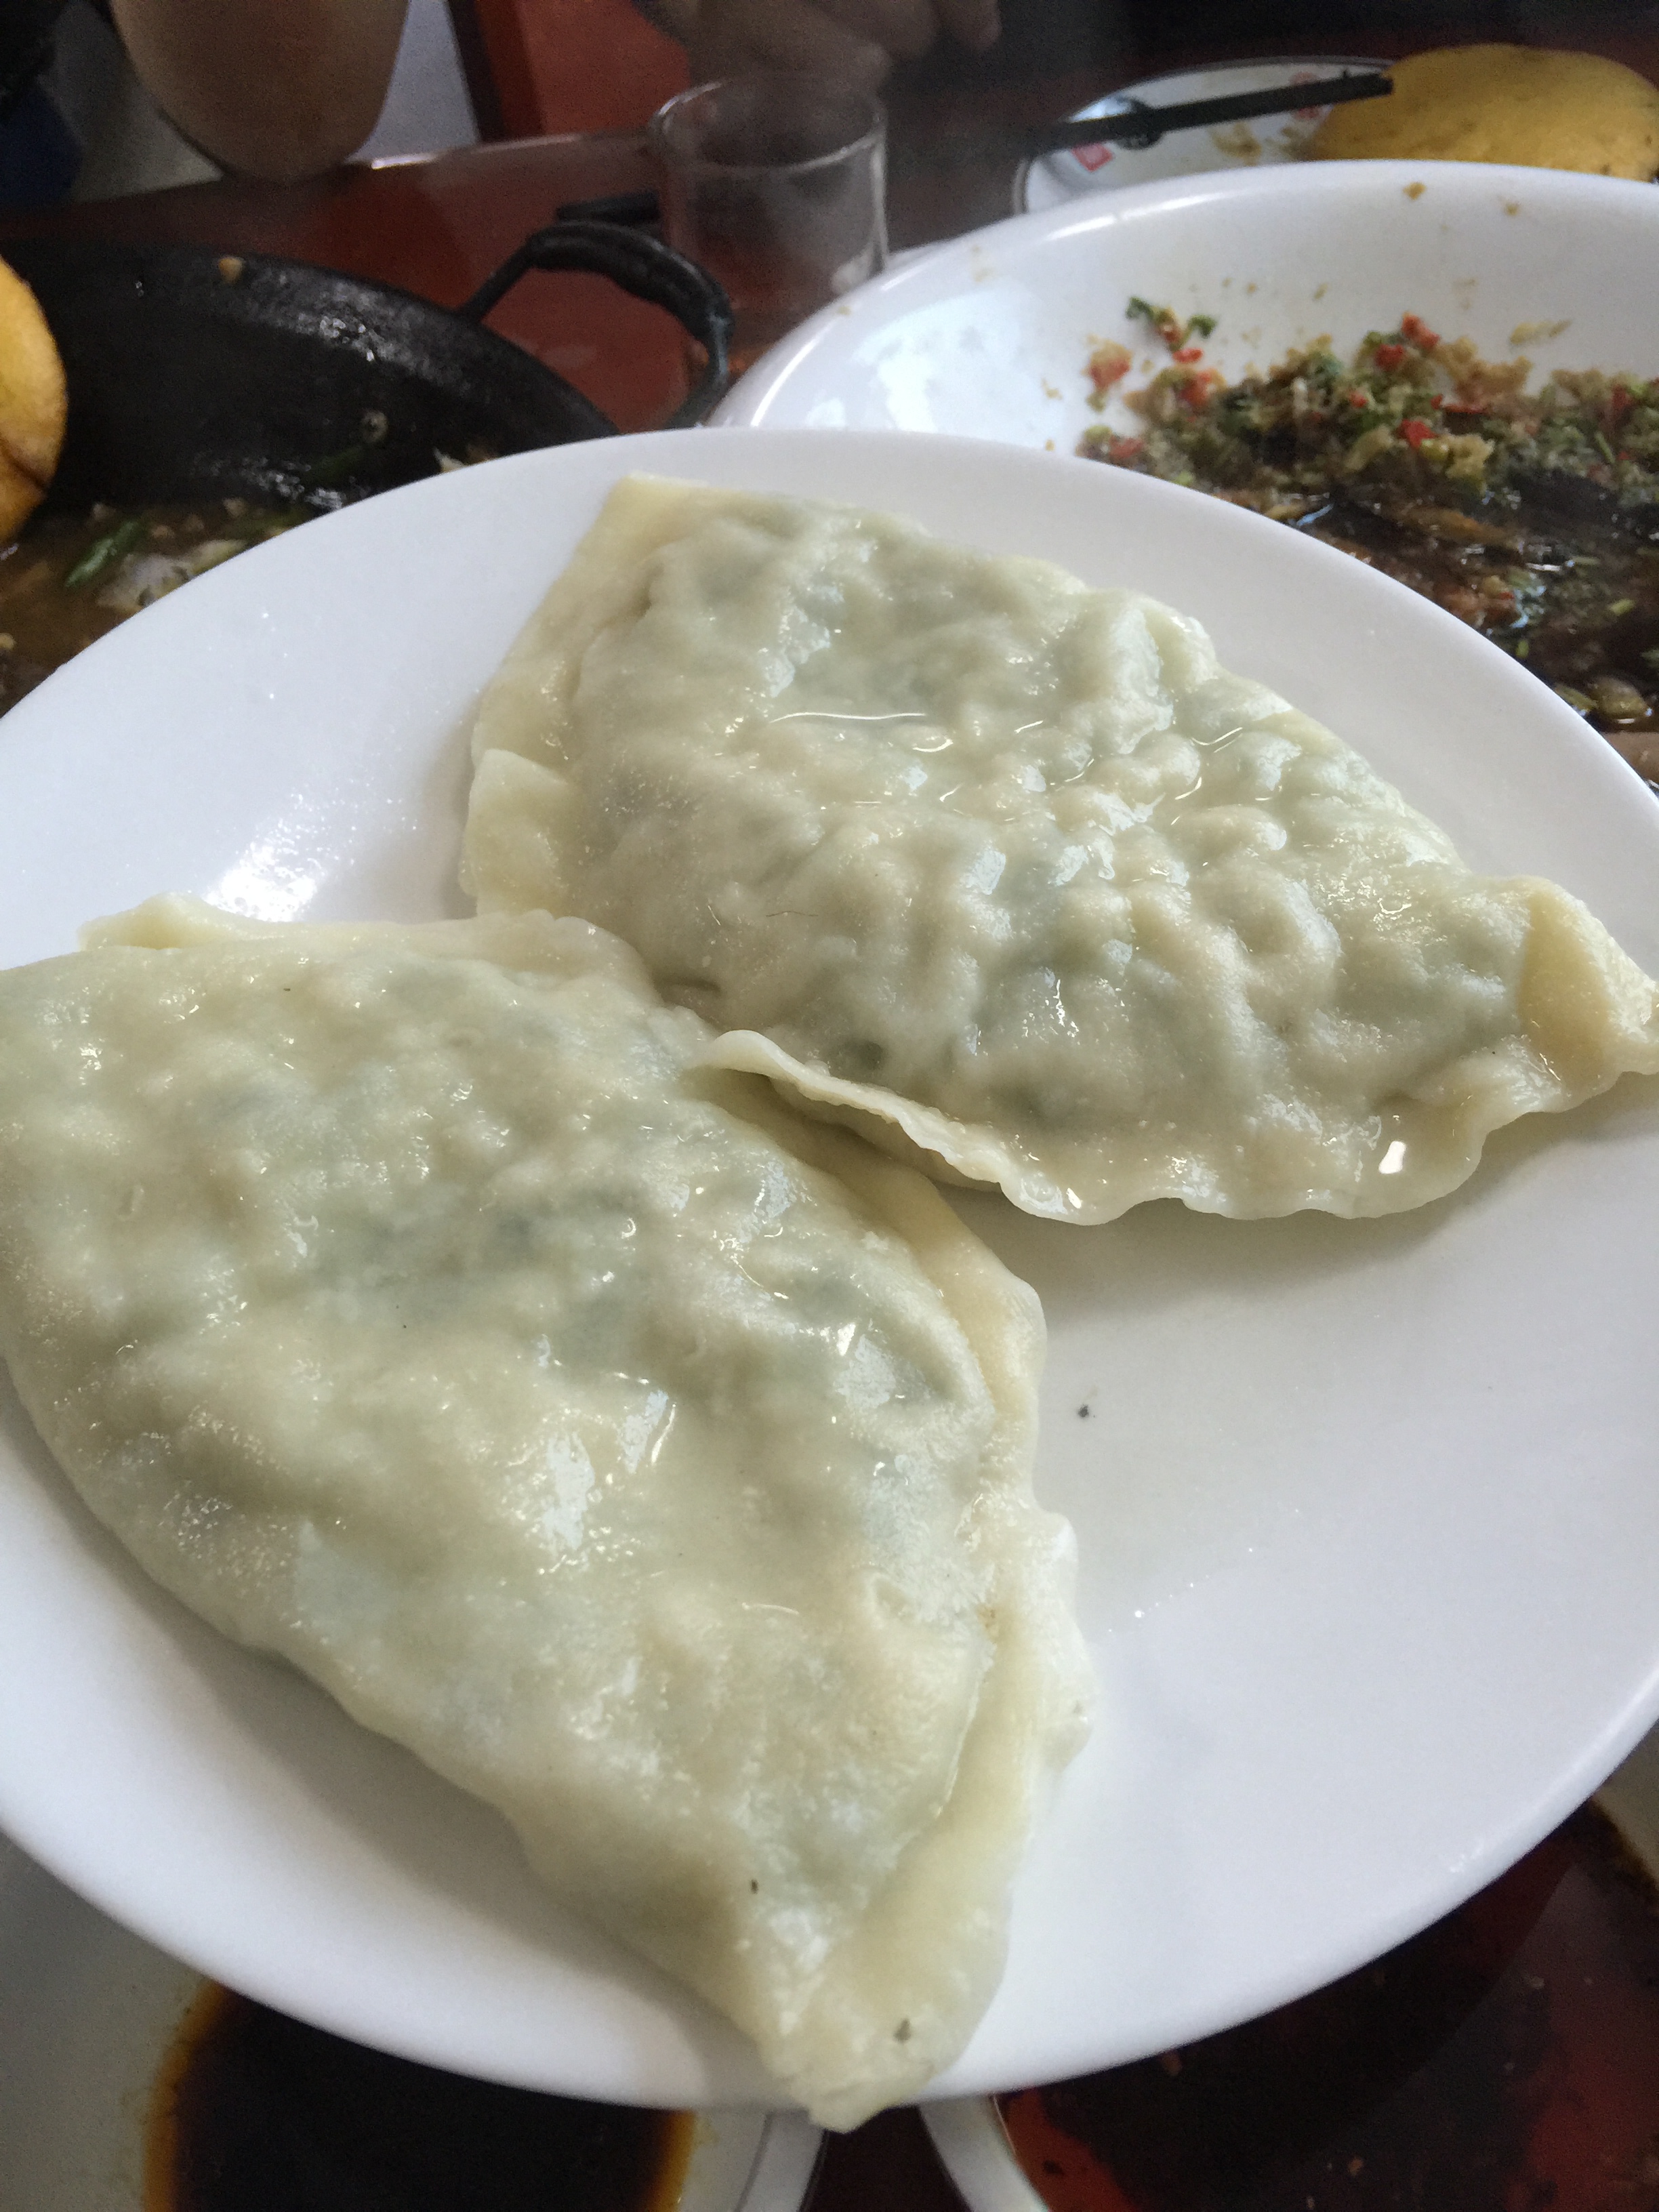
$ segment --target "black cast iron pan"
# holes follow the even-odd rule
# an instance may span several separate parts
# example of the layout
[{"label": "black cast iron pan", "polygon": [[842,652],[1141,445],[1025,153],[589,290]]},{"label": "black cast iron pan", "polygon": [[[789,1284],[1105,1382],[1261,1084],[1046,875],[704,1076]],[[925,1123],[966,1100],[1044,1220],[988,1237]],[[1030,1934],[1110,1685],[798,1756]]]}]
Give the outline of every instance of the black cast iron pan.
[{"label": "black cast iron pan", "polygon": [[129,507],[235,495],[276,507],[331,507],[435,472],[441,455],[462,462],[613,434],[617,427],[572,386],[531,355],[481,326],[483,315],[528,270],[577,269],[603,273],[629,292],[669,308],[703,350],[707,367],[670,427],[697,421],[725,385],[732,311],[715,280],[659,240],[617,225],[571,221],[538,232],[457,312],[393,288],[287,260],[178,246],[149,247],[48,239],[12,242],[4,255],[37,294],[64,360],[70,393],[69,431],[48,510],[85,512],[95,501]]}]

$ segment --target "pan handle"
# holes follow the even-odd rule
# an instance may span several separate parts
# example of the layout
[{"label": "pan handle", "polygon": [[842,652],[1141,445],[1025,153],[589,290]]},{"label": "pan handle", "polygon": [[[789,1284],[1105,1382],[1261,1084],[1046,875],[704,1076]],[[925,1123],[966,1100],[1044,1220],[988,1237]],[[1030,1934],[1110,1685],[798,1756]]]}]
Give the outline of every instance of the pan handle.
[{"label": "pan handle", "polygon": [[602,274],[634,295],[669,309],[705,353],[705,366],[690,392],[664,427],[682,428],[699,422],[724,391],[729,380],[729,350],[733,325],[732,311],[724,290],[714,277],[670,246],[636,229],[604,222],[562,222],[535,233],[454,312],[478,324],[528,270],[580,270]]}]

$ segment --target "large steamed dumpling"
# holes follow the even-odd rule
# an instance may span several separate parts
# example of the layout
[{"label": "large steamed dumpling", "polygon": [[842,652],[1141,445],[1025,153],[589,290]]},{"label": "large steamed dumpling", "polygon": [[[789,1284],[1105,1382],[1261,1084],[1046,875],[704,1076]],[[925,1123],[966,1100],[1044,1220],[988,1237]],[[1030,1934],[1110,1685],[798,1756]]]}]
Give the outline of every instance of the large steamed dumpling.
[{"label": "large steamed dumpling", "polygon": [[695,1016],[661,1006],[626,949],[583,925],[546,918],[356,929],[237,926],[203,908],[165,901],[96,932],[90,950],[0,975],[0,1343],[32,1416],[82,1494],[155,1577],[229,1635],[291,1659],[363,1720],[505,1813],[556,1892],[731,2014],[781,2082],[834,2125],[913,2094],[965,2043],[1000,1973],[1008,1882],[1047,1781],[1079,1742],[1087,1680],[1068,1606],[1069,1532],[1030,1494],[1042,1321],[1034,1297],[959,1225],[927,1184],[838,1132],[797,1122],[754,1079],[697,1069],[709,1036]]},{"label": "large steamed dumpling", "polygon": [[550,904],[623,932],[663,989],[726,1031],[718,1053],[946,1174],[998,1184],[1030,1212],[1093,1222],[1161,1195],[1223,1214],[1385,1213],[1438,1196],[1472,1172],[1487,1133],[1527,1112],[1569,1107],[1632,1070],[1659,1071],[1654,987],[1577,902],[1542,881],[1482,878],[1349,747],[1260,685],[1224,672],[1197,624],[1136,593],[1094,590],[1046,562],[992,558],[938,542],[902,520],[834,506],[636,478],[619,487],[483,699],[464,873],[484,911]]}]

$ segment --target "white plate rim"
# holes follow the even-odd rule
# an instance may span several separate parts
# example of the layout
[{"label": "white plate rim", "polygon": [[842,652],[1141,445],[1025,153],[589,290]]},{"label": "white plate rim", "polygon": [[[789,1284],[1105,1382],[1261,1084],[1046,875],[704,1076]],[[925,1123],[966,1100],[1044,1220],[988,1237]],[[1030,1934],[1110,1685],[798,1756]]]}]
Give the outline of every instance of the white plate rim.
[{"label": "white plate rim", "polygon": [[[810,388],[821,356],[833,363],[847,348],[874,339],[904,312],[1024,270],[1046,250],[1133,236],[1169,215],[1250,209],[1271,236],[1282,212],[1294,215],[1300,203],[1322,201],[1347,210],[1363,230],[1371,213],[1405,194],[1430,193],[1434,220],[1524,205],[1572,226],[1594,225],[1612,209],[1622,221],[1659,229],[1659,190],[1639,181],[1558,170],[1462,162],[1378,160],[1266,166],[1200,172],[1078,196],[1055,206],[1020,213],[897,258],[885,271],[807,319],[736,381],[708,417],[711,427],[797,428],[795,384]],[[1054,362],[1050,373],[1069,375],[1081,373],[1085,331],[1079,327],[1077,359]]]}]

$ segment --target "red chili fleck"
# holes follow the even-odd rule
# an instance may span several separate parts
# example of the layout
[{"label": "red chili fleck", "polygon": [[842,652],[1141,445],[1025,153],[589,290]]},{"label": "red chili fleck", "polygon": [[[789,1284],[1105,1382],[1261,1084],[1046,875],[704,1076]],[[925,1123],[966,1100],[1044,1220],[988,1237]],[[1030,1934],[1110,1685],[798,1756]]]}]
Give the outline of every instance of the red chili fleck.
[{"label": "red chili fleck", "polygon": [[1196,372],[1186,378],[1177,388],[1177,395],[1183,404],[1195,410],[1206,404],[1212,387],[1220,381],[1219,371],[1212,369]]},{"label": "red chili fleck", "polygon": [[1109,460],[1117,464],[1127,464],[1139,458],[1145,448],[1146,441],[1144,437],[1114,436],[1109,442],[1107,450]]},{"label": "red chili fleck", "polygon": [[1414,453],[1425,441],[1436,434],[1432,426],[1419,418],[1407,418],[1401,422],[1399,434],[1411,447]]},{"label": "red chili fleck", "polygon": [[1358,410],[1364,410],[1370,403],[1369,395],[1358,388],[1348,391],[1346,397],[1349,404]]},{"label": "red chili fleck", "polygon": [[1615,432],[1635,405],[1634,395],[1623,385],[1615,385],[1609,394],[1606,410],[1606,426],[1608,431]]},{"label": "red chili fleck", "polygon": [[1376,346],[1374,356],[1378,366],[1386,372],[1392,373],[1398,369],[1407,359],[1407,349],[1403,344],[1390,342]]},{"label": "red chili fleck", "polygon": [[1133,356],[1127,348],[1109,341],[1097,347],[1089,358],[1088,373],[1097,392],[1104,392],[1127,374],[1132,365]]},{"label": "red chili fleck", "polygon": [[1172,358],[1176,363],[1186,364],[1195,362],[1202,359],[1202,348],[1196,346],[1188,346],[1174,352]]},{"label": "red chili fleck", "polygon": [[1434,350],[1440,342],[1439,337],[1419,317],[1411,313],[1401,317],[1401,331],[1402,338],[1425,352]]}]

